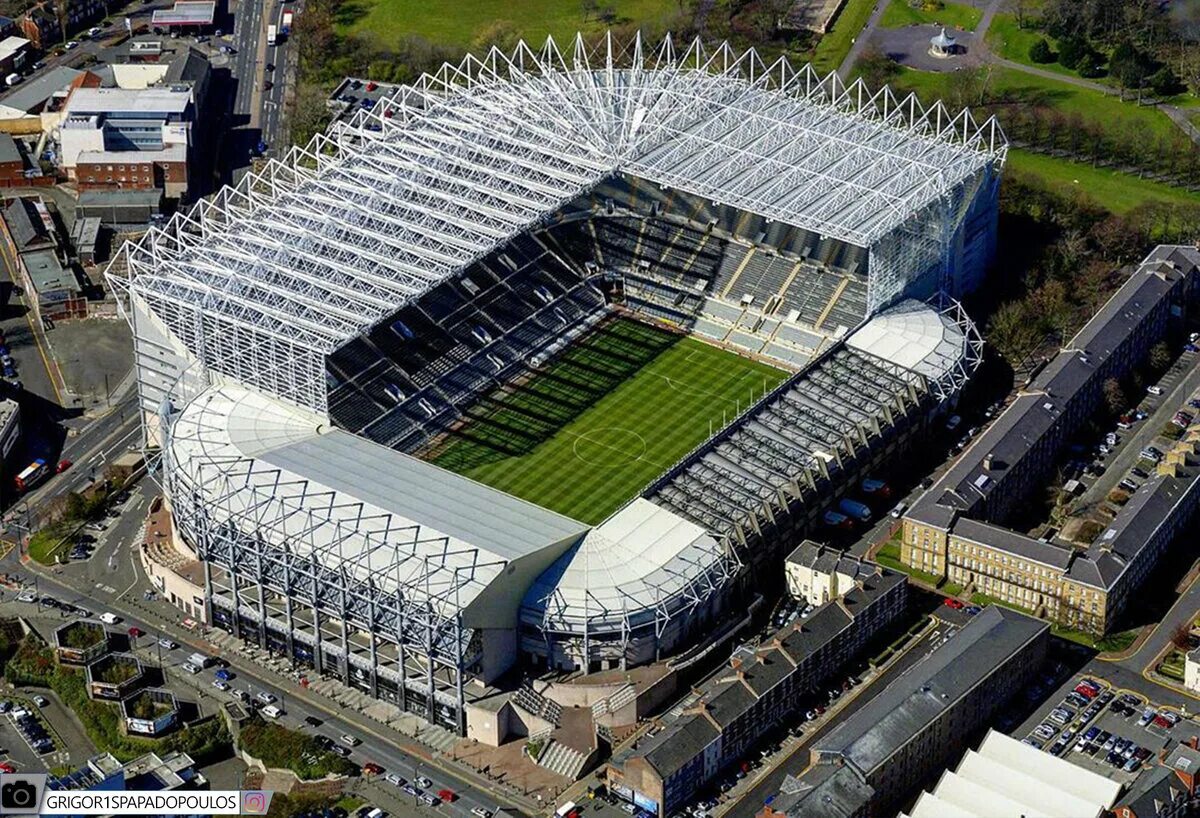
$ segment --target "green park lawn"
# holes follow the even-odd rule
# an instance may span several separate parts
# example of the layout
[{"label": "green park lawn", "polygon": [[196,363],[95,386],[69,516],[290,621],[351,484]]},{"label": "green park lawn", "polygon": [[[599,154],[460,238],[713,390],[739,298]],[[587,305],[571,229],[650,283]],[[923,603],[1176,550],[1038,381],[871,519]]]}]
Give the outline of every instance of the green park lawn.
[{"label": "green park lawn", "polygon": [[907,0],[891,0],[880,21],[879,25],[885,28],[897,28],[917,24],[936,24],[970,31],[975,29],[982,16],[982,10],[970,5],[948,2],[940,10],[928,11],[910,6]]},{"label": "green park lawn", "polygon": [[[450,2],[446,0],[355,0],[343,9],[344,27],[347,32],[371,35],[385,46],[407,35],[419,35],[431,41],[448,45],[466,47],[483,31],[499,21],[512,22],[528,42],[539,45],[550,34],[561,44],[580,30],[601,30],[605,25],[594,16],[585,22],[581,0],[471,0],[467,2]],[[653,22],[666,19],[679,12],[676,0],[612,0],[601,5],[613,7],[618,21]]]},{"label": "green park lawn", "polygon": [[1179,188],[1111,170],[1055,158],[1017,149],[1010,149],[1008,159],[1010,168],[1037,176],[1050,188],[1059,192],[1078,191],[1114,213],[1125,213],[1140,205],[1151,202],[1177,204],[1200,205],[1200,195]]}]

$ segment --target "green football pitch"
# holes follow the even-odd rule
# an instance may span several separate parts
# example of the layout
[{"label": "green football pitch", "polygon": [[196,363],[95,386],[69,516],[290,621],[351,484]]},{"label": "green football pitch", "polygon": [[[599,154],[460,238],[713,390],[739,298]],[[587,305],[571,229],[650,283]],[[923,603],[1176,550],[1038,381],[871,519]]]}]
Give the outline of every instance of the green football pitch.
[{"label": "green football pitch", "polygon": [[786,372],[661,328],[624,318],[610,321],[574,343],[551,364],[528,378],[477,402],[468,413],[468,419],[425,455],[436,464],[586,523],[600,522],[705,439],[715,430],[788,376]]}]

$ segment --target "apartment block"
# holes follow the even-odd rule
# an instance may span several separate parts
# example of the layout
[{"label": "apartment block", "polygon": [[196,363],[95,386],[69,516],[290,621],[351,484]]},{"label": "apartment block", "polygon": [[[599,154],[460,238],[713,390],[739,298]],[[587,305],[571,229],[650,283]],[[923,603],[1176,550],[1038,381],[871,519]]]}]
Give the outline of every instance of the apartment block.
[{"label": "apartment block", "polygon": [[914,791],[967,749],[968,743],[988,722],[1039,670],[1047,653],[1049,625],[1034,618],[999,606],[988,606],[961,629],[959,633],[918,662],[812,746],[810,767],[801,777],[790,780],[759,816],[765,818],[866,818],[892,815]]},{"label": "apartment block", "polygon": [[1102,635],[1109,627],[1137,586],[1196,507],[1194,458],[1182,451],[1134,494],[1106,531],[1088,549],[1034,539],[1006,527],[1016,511],[1048,482],[1068,441],[1101,407],[1104,382],[1131,373],[1194,301],[1200,280],[1200,253],[1195,248],[1162,246],[1155,249],[1119,290],[938,481],[911,508],[903,522],[901,559],[905,564],[1076,628]]},{"label": "apartment block", "polygon": [[613,792],[662,817],[673,813],[725,768],[743,759],[767,731],[794,713],[804,697],[818,691],[875,636],[902,617],[907,608],[908,588],[904,575],[878,568],[839,598],[826,603],[808,618],[786,627],[756,649],[744,647],[735,652],[728,663],[700,685],[698,701],[667,727],[615,758],[609,768],[609,785]]},{"label": "apartment block", "polygon": [[785,575],[787,591],[791,597],[815,606],[822,605],[848,592],[856,585],[879,572],[881,567],[871,562],[809,540],[805,540],[785,559]]}]

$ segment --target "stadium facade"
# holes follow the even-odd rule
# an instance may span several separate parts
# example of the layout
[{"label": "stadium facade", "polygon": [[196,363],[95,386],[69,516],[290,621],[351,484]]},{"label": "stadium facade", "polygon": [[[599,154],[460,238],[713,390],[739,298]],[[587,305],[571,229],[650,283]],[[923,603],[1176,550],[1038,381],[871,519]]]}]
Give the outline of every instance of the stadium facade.
[{"label": "stadium facade", "polygon": [[[719,46],[577,41],[491,53],[429,75],[123,248],[107,272],[132,325],[147,446],[155,452],[179,533],[204,561],[208,621],[462,733],[465,703],[519,663],[585,671],[628,666],[701,650],[746,593],[754,568],[777,565],[848,485],[893,454],[953,401],[979,361],[980,340],[955,299],[977,286],[994,251],[998,178],[1007,147],[998,125],[877,90]],[[469,406],[516,379],[530,377],[614,311],[658,322],[793,372],[600,525],[586,525],[437,467],[424,458],[461,423]]]}]

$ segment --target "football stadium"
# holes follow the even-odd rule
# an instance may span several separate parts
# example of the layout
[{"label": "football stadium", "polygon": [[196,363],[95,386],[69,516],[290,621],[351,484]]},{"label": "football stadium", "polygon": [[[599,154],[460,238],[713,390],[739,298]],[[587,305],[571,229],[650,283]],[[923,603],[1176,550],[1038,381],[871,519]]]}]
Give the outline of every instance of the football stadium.
[{"label": "football stadium", "polygon": [[586,673],[698,656],[745,616],[756,572],[775,571],[800,538],[846,521],[829,507],[947,411],[979,362],[981,342],[956,300],[977,286],[995,249],[997,188],[1007,146],[997,124],[814,72],[722,47],[581,40],[468,58],[422,78],[124,247],[107,272],[132,328],[147,447],[155,455],[179,539],[203,561],[206,621],[462,734],[466,705],[522,672]]}]

